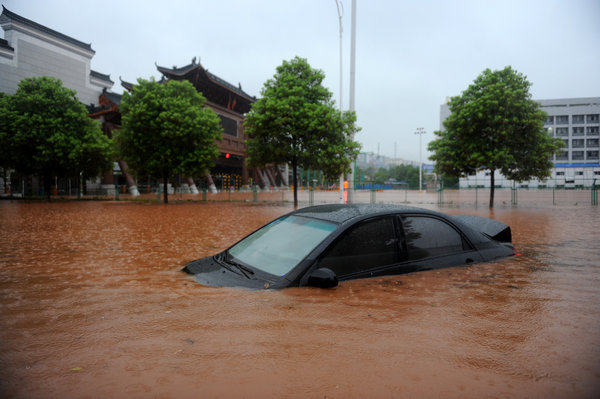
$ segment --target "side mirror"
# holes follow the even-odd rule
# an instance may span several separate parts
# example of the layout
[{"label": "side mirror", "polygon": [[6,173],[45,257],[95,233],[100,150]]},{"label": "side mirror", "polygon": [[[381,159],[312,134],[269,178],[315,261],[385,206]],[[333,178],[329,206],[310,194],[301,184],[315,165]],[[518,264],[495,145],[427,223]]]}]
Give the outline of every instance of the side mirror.
[{"label": "side mirror", "polygon": [[320,268],[311,272],[308,277],[307,284],[309,286],[320,288],[332,288],[337,286],[338,282],[337,275],[331,269],[325,268]]}]

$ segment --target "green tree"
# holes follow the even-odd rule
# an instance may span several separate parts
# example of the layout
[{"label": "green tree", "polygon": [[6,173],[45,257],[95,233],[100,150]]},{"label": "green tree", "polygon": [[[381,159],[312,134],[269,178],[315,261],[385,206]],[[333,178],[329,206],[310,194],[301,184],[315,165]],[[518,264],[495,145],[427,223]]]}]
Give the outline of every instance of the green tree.
[{"label": "green tree", "polygon": [[4,183],[4,192],[6,192],[8,184],[7,179],[7,172],[11,167],[9,143],[8,144],[9,132],[9,124],[10,118],[9,113],[8,102],[10,97],[4,93],[0,93],[0,168],[2,168],[2,175]]},{"label": "green tree", "polygon": [[543,179],[549,176],[552,167],[551,156],[564,145],[561,140],[550,137],[545,131],[543,125],[547,115],[531,97],[529,90],[531,85],[523,75],[509,67],[495,71],[486,68],[460,96],[452,97],[449,103],[451,114],[443,123],[445,130],[435,132],[437,138],[429,143],[428,149],[434,154],[429,158],[435,161],[435,171],[445,176],[456,177],[472,174],[481,169],[488,169],[491,173],[491,188],[489,207],[493,208],[494,196],[494,173],[497,169],[507,178],[517,181],[529,180],[533,177]]},{"label": "green tree", "polygon": [[132,93],[124,93],[120,107],[122,114],[122,128],[116,135],[117,148],[123,159],[127,161],[129,167],[139,174],[159,176],[163,179],[164,202],[168,204],[168,180],[173,174],[197,175],[202,173],[213,164],[219,153],[216,141],[221,139],[223,130],[217,115],[212,109],[204,107],[205,99],[189,81],[169,81],[163,84],[152,80],[138,79],[138,83],[133,89]]},{"label": "green tree", "polygon": [[399,181],[403,181],[407,183],[409,187],[414,188],[418,187],[419,181],[419,168],[409,165],[395,165],[390,167],[389,171],[390,177],[394,178]]},{"label": "green tree", "polygon": [[356,118],[354,112],[341,112],[335,108],[332,98],[332,93],[321,84],[325,76],[322,71],[311,68],[307,60],[297,57],[289,61],[285,61],[277,68],[274,77],[266,82],[261,92],[262,97],[254,103],[244,122],[245,130],[250,138],[247,142],[248,148],[248,163],[251,167],[269,164],[289,163],[292,168],[294,192],[294,206],[297,207],[297,168],[321,170],[327,179],[333,179],[342,173],[350,171],[351,160],[358,155],[360,145],[352,139],[354,134],[360,130],[355,124]]},{"label": "green tree", "polygon": [[14,168],[18,172],[42,176],[46,198],[50,201],[50,189],[54,177],[78,177],[81,172],[88,177],[95,177],[112,167],[112,142],[102,133],[98,122],[88,118],[86,108],[76,99],[74,90],[63,87],[60,80],[49,77],[36,77],[23,79],[14,95],[4,97],[0,100],[3,115],[0,119],[0,139],[11,156],[2,156],[3,166]]}]

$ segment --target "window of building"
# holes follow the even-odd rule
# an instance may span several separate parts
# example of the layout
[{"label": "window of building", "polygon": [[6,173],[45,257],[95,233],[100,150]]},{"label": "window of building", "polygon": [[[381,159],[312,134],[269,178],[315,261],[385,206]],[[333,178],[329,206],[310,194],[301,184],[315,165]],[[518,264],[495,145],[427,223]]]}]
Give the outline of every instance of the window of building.
[{"label": "window of building", "polygon": [[600,171],[594,171],[594,175],[600,175]]},{"label": "window of building", "polygon": [[447,255],[464,251],[462,236],[452,227],[443,221],[434,218],[426,217],[403,217],[402,220],[408,251],[408,258],[412,260],[435,256]]},{"label": "window of building", "polygon": [[553,124],[554,122],[554,116],[548,116],[547,121],[546,119],[545,124]]},{"label": "window of building", "polygon": [[587,135],[599,135],[599,127],[597,126],[591,126],[586,128]]},{"label": "window of building", "polygon": [[600,151],[587,151],[587,160],[599,160],[600,158]]},{"label": "window of building", "polygon": [[600,139],[587,139],[587,143],[586,143],[588,148],[593,147],[598,147],[600,142]]},{"label": "window of building", "polygon": [[353,228],[342,236],[327,252],[320,262],[319,267],[331,268],[338,276],[344,276],[365,271],[374,267],[390,265],[399,262],[399,248],[394,226],[393,218],[388,217],[370,220],[362,223]]},{"label": "window of building", "polygon": [[574,160],[584,160],[584,151],[574,151],[573,150],[571,159]]},{"label": "window of building", "polygon": [[568,124],[569,122],[569,116],[567,115],[559,115],[561,116],[556,116],[556,123],[559,124]]},{"label": "window of building", "polygon": [[583,176],[584,172],[583,174],[583,171],[576,171],[575,174],[577,176]]},{"label": "window of building", "polygon": [[600,119],[600,115],[598,114],[588,114],[586,120],[587,118],[587,123],[598,123]]},{"label": "window of building", "polygon": [[572,115],[572,123],[575,124],[583,124],[585,120],[585,115]]},{"label": "window of building", "polygon": [[564,144],[564,148],[568,148],[569,144],[568,141],[570,140],[566,139],[564,139],[562,140]]},{"label": "window of building", "polygon": [[568,127],[563,127],[561,128],[557,128],[556,131],[556,135],[559,136],[568,136]]},{"label": "window of building", "polygon": [[583,136],[584,134],[584,127],[582,126],[578,126],[580,127],[574,127],[572,128],[572,132],[573,136]]},{"label": "window of building", "polygon": [[219,116],[221,120],[221,125],[223,128],[223,132],[224,134],[232,136],[237,137],[237,121],[234,119],[226,117],[222,115],[219,115]]},{"label": "window of building", "polygon": [[568,160],[568,151],[559,151],[556,156],[556,160]]},{"label": "window of building", "polygon": [[572,148],[583,148],[584,146],[584,139],[573,139],[571,143],[572,144]]},{"label": "window of building", "polygon": [[565,172],[556,172],[556,176],[564,176],[565,174]]}]

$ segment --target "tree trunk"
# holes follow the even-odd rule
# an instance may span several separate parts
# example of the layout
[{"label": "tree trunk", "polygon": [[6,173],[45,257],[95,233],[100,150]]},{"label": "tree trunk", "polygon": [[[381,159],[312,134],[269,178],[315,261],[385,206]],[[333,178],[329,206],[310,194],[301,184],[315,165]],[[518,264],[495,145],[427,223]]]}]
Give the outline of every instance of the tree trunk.
[{"label": "tree trunk", "polygon": [[294,210],[298,209],[298,201],[297,192],[298,188],[297,173],[297,161],[295,157],[292,161],[293,182],[294,190],[293,194],[294,200]]},{"label": "tree trunk", "polygon": [[490,178],[490,186],[491,184],[490,191],[490,198],[489,207],[491,210],[494,206],[495,183],[495,170],[493,169],[491,169]]},{"label": "tree trunk", "polygon": [[163,193],[164,203],[167,204],[168,204],[168,174],[165,170],[163,173]]}]

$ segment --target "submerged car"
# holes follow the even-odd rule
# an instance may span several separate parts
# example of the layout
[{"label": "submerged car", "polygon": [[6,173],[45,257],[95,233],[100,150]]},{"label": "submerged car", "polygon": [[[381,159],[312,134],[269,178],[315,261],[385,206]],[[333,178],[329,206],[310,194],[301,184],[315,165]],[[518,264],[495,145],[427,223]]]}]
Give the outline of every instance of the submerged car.
[{"label": "submerged car", "polygon": [[277,289],[294,286],[335,287],[339,281],[377,276],[401,274],[489,261],[514,255],[510,227],[495,220],[474,216],[451,216],[428,210],[411,207],[377,204],[334,204],[308,207],[289,213],[260,228],[221,253],[193,261],[184,267],[183,271],[194,275],[197,282],[210,286],[244,287],[257,289],[268,288]]}]

